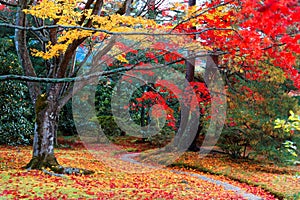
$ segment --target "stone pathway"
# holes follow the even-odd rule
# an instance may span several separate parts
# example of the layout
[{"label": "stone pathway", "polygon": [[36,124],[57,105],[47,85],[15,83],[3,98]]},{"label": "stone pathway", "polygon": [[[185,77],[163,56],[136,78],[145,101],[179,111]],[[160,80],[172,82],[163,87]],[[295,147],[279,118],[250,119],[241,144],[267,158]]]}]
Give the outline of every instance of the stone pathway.
[{"label": "stone pathway", "polygon": [[[243,189],[228,183],[218,180],[213,179],[206,176],[197,174],[195,173],[179,171],[180,170],[169,170],[172,172],[178,174],[182,174],[192,176],[211,183],[221,186],[223,186],[225,190],[230,190],[235,192],[235,193],[240,195],[244,197],[243,198],[251,200],[262,200],[264,199],[260,197],[251,193],[249,193],[243,190]],[[124,161],[139,165],[143,165],[150,168],[157,168],[157,167],[149,165],[146,165],[136,160],[133,158],[139,155],[139,153],[132,153],[130,154],[125,154],[121,156],[121,159]]]}]

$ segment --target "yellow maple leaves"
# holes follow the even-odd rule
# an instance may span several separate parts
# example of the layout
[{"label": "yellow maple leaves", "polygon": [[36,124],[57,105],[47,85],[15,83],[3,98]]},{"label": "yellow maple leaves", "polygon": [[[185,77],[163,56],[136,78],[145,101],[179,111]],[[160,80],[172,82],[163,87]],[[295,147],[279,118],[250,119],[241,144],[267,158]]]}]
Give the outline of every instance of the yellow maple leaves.
[{"label": "yellow maple leaves", "polygon": [[82,15],[91,15],[91,9],[84,12],[78,12],[77,8],[79,4],[82,1],[74,0],[66,0],[62,1],[58,0],[42,0],[44,1],[40,1],[37,5],[32,6],[28,9],[23,10],[26,14],[30,14],[38,18],[40,18],[44,20],[48,19],[49,20],[59,20],[57,24],[64,25],[76,25],[76,22],[80,20]]},{"label": "yellow maple leaves", "polygon": [[125,58],[125,55],[124,54],[120,54],[116,56],[116,59],[122,62],[126,63],[130,62]]},{"label": "yellow maple leaves", "polygon": [[27,9],[23,10],[26,14],[30,13],[30,14],[42,19],[56,19],[59,17],[58,14],[59,13],[61,12],[61,7],[54,1],[48,0],[44,0],[46,1],[41,1],[38,5],[34,6],[31,6],[30,9]]},{"label": "yellow maple leaves", "polygon": [[126,16],[122,16],[118,14],[113,14],[115,15],[105,16],[93,16],[93,20],[96,24],[97,22],[97,28],[105,29],[107,30],[119,32],[120,28],[122,30],[126,30],[126,28],[129,28],[131,32],[132,30],[132,28],[139,28],[152,27],[156,25],[155,20],[145,19],[141,17]]},{"label": "yellow maple leaves", "polygon": [[279,128],[283,129],[284,132],[290,132],[291,130],[295,130],[300,131],[300,116],[296,114],[291,110],[289,111],[290,115],[287,121],[283,119],[276,119],[274,123],[275,124],[274,128],[279,129]]},{"label": "yellow maple leaves", "polygon": [[47,50],[45,52],[36,50],[37,49],[31,49],[33,55],[37,57],[41,57],[47,60],[60,55],[62,53],[66,51],[68,47],[74,40],[82,38],[91,36],[92,35],[92,31],[74,29],[74,30],[67,31],[63,31],[63,32],[57,41],[58,43],[53,45],[51,42],[48,42],[48,44],[46,47]]},{"label": "yellow maple leaves", "polygon": [[[34,16],[43,20],[47,23],[59,25],[65,28],[59,28],[57,35],[57,43],[53,44],[49,42],[45,52],[34,49],[32,49],[32,53],[34,56],[41,57],[44,59],[50,59],[64,53],[70,44],[71,44],[76,40],[93,36],[99,36],[103,37],[114,34],[119,32],[123,33],[130,32],[138,32],[147,28],[156,26],[155,20],[145,19],[141,17],[123,16],[116,14],[108,16],[92,15],[92,9],[79,9],[79,4],[82,2],[78,0],[68,0],[64,1],[54,0],[43,0],[38,4],[24,10],[25,13]],[[85,25],[79,23],[82,19],[87,20],[92,20],[92,25],[89,30],[81,28]],[[123,56],[116,56],[121,61],[125,61]]]},{"label": "yellow maple leaves", "polygon": [[[47,49],[49,50],[45,52],[41,51],[36,50],[38,49],[31,49],[32,53],[32,55],[37,57],[41,57],[47,60],[59,55],[61,52],[65,52],[67,48],[67,45],[61,44],[57,44],[52,47]],[[49,47],[51,44],[50,42],[50,45],[46,45]]]}]

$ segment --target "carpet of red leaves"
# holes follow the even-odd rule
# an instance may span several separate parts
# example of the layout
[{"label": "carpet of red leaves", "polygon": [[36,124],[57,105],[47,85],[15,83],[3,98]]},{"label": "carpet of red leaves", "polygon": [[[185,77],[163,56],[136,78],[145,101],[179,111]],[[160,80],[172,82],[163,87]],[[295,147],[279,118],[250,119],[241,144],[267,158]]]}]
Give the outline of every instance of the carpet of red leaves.
[{"label": "carpet of red leaves", "polygon": [[[122,199],[231,199],[244,199],[241,195],[237,194],[233,191],[226,190],[221,186],[216,185],[188,175],[173,173],[167,168],[143,172],[142,168],[130,163],[118,159],[120,153],[112,149],[94,149],[98,153],[86,151],[81,143],[76,143],[70,148],[57,148],[56,153],[58,161],[65,166],[72,166],[86,169],[95,170],[94,174],[85,176],[71,175],[66,175],[62,177],[50,176],[41,171],[33,170],[28,171],[20,168],[30,161],[32,151],[31,147],[18,147],[0,146],[0,198],[11,199]],[[280,175],[273,173],[264,172],[245,164],[230,162],[226,160],[209,157],[199,160],[196,153],[186,153],[176,163],[185,163],[195,167],[199,163],[209,169],[213,169],[217,172],[222,172],[227,171],[235,177],[240,177],[241,180],[246,179],[250,182],[265,183],[272,184],[275,189],[277,187],[293,189],[298,189],[297,182],[288,175],[284,173]],[[276,199],[274,196],[260,187],[238,182],[228,178],[230,176],[218,176],[180,167],[180,170],[203,174],[212,178],[226,182],[239,187],[248,192],[262,197],[265,199]],[[249,169],[249,174],[244,174],[245,168]],[[286,186],[281,184],[284,178]],[[94,155],[100,155],[101,159]],[[227,170],[229,166],[231,171]]]}]

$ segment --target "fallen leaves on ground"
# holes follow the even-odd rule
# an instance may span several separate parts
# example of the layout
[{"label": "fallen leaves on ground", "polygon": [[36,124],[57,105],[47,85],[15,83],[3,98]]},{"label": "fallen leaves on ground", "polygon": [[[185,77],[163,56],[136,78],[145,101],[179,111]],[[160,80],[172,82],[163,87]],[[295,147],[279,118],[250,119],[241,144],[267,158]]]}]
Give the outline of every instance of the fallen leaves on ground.
[{"label": "fallen leaves on ground", "polygon": [[[273,164],[261,163],[244,160],[232,160],[227,155],[219,154],[209,154],[203,158],[199,153],[190,152],[186,152],[171,165],[181,169],[186,168],[198,172],[203,172],[220,175],[219,178],[222,180],[226,180],[233,184],[243,188],[247,191],[267,199],[271,198],[269,193],[265,192],[264,189],[274,194],[279,198],[292,199],[296,199],[300,197],[300,180],[297,176],[300,172],[299,166],[289,167],[280,167]],[[152,155],[147,157],[147,162],[151,162],[151,159],[157,161],[159,156]],[[258,186],[260,187],[252,187],[248,185]],[[214,179],[218,179],[215,175]],[[240,184],[236,181],[242,182]],[[163,158],[166,159],[167,155]]]},{"label": "fallen leaves on ground", "polygon": [[[19,199],[23,198],[32,199],[243,199],[241,196],[236,194],[232,191],[226,190],[222,187],[187,175],[177,174],[165,169],[156,170],[145,173],[140,173],[137,171],[130,173],[113,168],[97,159],[90,153],[86,150],[81,148],[75,149],[59,149],[55,152],[59,162],[64,165],[94,170],[96,173],[92,175],[82,176],[71,175],[60,177],[47,175],[41,171],[33,170],[28,171],[20,169],[31,159],[31,147],[14,147],[0,146],[0,198],[11,199]],[[107,156],[121,168],[131,167],[134,165],[112,157],[104,152],[101,157]]]}]

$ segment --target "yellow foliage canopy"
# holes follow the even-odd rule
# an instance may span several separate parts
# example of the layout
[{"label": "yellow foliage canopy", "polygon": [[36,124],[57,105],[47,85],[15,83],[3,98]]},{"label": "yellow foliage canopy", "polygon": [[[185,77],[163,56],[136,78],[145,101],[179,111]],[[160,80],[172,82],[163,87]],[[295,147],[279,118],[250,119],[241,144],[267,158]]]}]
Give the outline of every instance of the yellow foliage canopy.
[{"label": "yellow foliage canopy", "polygon": [[[122,32],[136,32],[141,31],[145,32],[150,29],[156,26],[155,20],[145,19],[141,17],[123,16],[116,14],[108,16],[92,15],[92,9],[86,9],[82,10],[77,7],[81,1],[75,0],[60,1],[58,0],[43,0],[38,4],[24,10],[25,13],[34,16],[43,20],[47,23],[69,27],[71,28],[67,29],[59,30],[57,36],[57,43],[53,44],[49,42],[46,48],[46,52],[35,50],[37,49],[32,49],[32,53],[34,56],[41,57],[45,59],[50,59],[65,52],[69,45],[73,43],[76,40],[93,36],[104,38],[107,36],[107,32],[115,33]],[[80,29],[80,27],[84,27],[84,25],[79,25],[80,20],[84,18],[87,20],[92,20],[92,24],[89,28],[97,30],[98,31]]]}]

